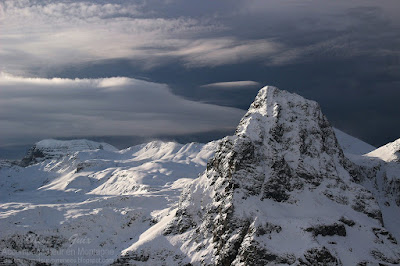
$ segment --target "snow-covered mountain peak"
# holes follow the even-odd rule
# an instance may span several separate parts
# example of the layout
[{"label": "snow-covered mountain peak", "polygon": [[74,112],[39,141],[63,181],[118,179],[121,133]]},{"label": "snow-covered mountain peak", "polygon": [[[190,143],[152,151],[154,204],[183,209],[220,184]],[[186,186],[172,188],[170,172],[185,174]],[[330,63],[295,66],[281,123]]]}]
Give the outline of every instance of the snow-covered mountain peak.
[{"label": "snow-covered mountain peak", "polygon": [[[237,147],[241,146],[252,147],[257,147],[260,151],[260,155],[268,161],[282,161],[295,171],[301,171],[308,169],[307,171],[317,171],[314,173],[308,173],[308,175],[321,177],[326,176],[329,171],[326,163],[320,163],[322,159],[325,162],[340,161],[344,160],[343,153],[336,139],[334,132],[325,116],[322,113],[318,103],[304,98],[298,95],[287,92],[271,86],[266,86],[260,90],[257,96],[247,112],[238,125],[235,135],[238,138],[232,141],[238,143]],[[237,151],[237,153],[242,153],[242,151]]]},{"label": "snow-covered mountain peak", "polygon": [[266,141],[270,138],[279,142],[285,133],[289,137],[288,133],[293,137],[304,137],[305,132],[316,133],[324,129],[330,129],[329,135],[333,138],[329,140],[336,143],[334,135],[327,120],[323,115],[319,106],[315,101],[308,100],[296,94],[292,93],[270,86],[266,86],[260,90],[254,101],[247,112],[238,125],[235,135],[242,137],[246,137],[254,141],[261,142]]},{"label": "snow-covered mountain peak", "polygon": [[[293,93],[283,90],[281,90],[273,86],[266,86],[259,90],[259,91],[248,111],[250,113],[258,113],[269,116],[278,117],[283,106],[281,105],[287,105],[288,103],[292,103],[297,105],[297,107],[303,108],[303,105],[312,105],[317,106],[318,104],[314,101],[308,100],[297,94]],[[293,108],[294,106],[290,106]]]},{"label": "snow-covered mountain peak", "polygon": [[[308,109],[308,105],[317,106],[317,103],[306,100],[300,96],[295,94],[290,94],[289,92],[280,90],[278,88],[271,86],[266,86],[260,90],[254,101],[251,105],[248,111],[242,119],[236,131],[237,136],[245,135],[255,140],[259,140],[262,136],[260,132],[262,130],[267,130],[269,126],[272,126],[280,122],[284,121],[288,122],[292,120],[298,118],[293,115],[290,119],[286,119],[292,114],[287,114],[287,110],[294,112],[301,111],[302,108]],[[290,109],[287,108],[289,105]]]},{"label": "snow-covered mountain peak", "polygon": [[400,263],[400,251],[394,239],[383,226],[382,214],[373,194],[357,182],[362,173],[344,155],[337,141],[333,130],[317,103],[267,85],[261,90],[238,126],[234,136],[224,138],[220,143],[213,158],[208,162],[206,171],[182,192],[178,208],[174,213],[149,230],[135,243],[124,251],[118,263],[157,263],[161,257],[173,264],[214,265],[360,265],[384,263]]},{"label": "snow-covered mountain peak", "polygon": [[117,149],[111,145],[103,142],[101,143],[84,139],[68,140],[45,139],[40,141],[35,144],[36,148],[43,150],[50,149],[55,151],[58,150],[61,152],[74,152],[78,151],[89,150],[102,149],[110,151],[116,151]]},{"label": "snow-covered mountain peak", "polygon": [[366,155],[366,156],[371,157],[376,157],[381,159],[387,162],[400,162],[400,138],[383,146],[367,154]]},{"label": "snow-covered mountain peak", "polygon": [[109,144],[96,142],[84,139],[68,140],[64,140],[46,139],[38,142],[34,144],[27,154],[22,160],[21,165],[25,166],[42,161],[46,159],[60,158],[67,155],[70,155],[76,152],[83,151],[91,150],[95,150],[99,149],[109,151],[117,151],[118,149]]}]

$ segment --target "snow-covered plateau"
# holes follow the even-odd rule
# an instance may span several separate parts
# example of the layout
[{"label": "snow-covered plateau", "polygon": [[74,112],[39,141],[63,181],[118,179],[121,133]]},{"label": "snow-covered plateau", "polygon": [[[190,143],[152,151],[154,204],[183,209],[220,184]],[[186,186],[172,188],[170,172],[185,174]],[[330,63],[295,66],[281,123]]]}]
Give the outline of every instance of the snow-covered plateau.
[{"label": "snow-covered plateau", "polygon": [[337,129],[332,128],[317,103],[270,86],[261,89],[248,111],[240,122],[234,135],[207,144],[191,143],[185,145],[172,142],[155,141],[121,150],[106,143],[99,143],[87,140],[43,140],[35,144],[21,161],[0,161],[0,265],[243,265],[400,265],[400,227],[400,139],[378,149]]}]

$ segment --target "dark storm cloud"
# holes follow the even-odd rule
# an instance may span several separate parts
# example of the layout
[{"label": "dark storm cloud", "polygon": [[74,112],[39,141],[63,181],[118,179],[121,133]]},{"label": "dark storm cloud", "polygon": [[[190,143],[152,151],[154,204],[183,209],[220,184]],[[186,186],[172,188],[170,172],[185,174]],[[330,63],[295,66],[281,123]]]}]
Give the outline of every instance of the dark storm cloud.
[{"label": "dark storm cloud", "polygon": [[[400,70],[400,6],[397,0],[373,1],[294,1],[243,0],[199,1],[183,0],[151,1],[48,1],[18,0],[0,2],[0,70],[26,77],[31,76],[99,79],[104,77],[123,76],[150,80],[155,82],[168,84],[172,92],[191,100],[246,109],[253,99],[257,91],[257,87],[233,90],[223,90],[203,85],[240,81],[252,81],[263,85],[268,84],[292,91],[318,101],[333,124],[375,145],[380,145],[400,136],[400,128],[396,114],[400,113],[400,108],[396,101],[399,95]],[[52,98],[63,97],[70,100],[71,107],[82,106],[78,96],[89,96],[89,91],[66,89],[60,94],[50,94]],[[17,104],[29,106],[31,99],[42,97],[49,92],[36,88],[30,91],[19,91]],[[87,106],[84,112],[94,114],[108,109],[106,105],[92,104]],[[17,121],[23,117],[23,112],[15,111],[11,116]],[[52,106],[57,114],[64,109]],[[110,101],[125,101],[113,96]],[[41,116],[37,115],[35,123],[40,123]],[[51,121],[57,122],[58,117],[52,117]],[[69,121],[74,121],[81,118],[77,116]],[[92,98],[103,94],[97,92]]]}]

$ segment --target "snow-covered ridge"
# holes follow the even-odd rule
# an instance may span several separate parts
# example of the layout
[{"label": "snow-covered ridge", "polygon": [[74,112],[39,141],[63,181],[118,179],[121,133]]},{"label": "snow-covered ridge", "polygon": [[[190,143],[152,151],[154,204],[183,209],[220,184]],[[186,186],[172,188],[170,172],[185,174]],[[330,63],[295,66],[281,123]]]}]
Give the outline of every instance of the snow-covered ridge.
[{"label": "snow-covered ridge", "polygon": [[109,151],[117,151],[118,149],[109,144],[96,142],[84,139],[70,140],[65,140],[45,139],[34,144],[32,148],[28,152],[26,156],[22,160],[20,165],[25,166],[39,162],[47,159],[60,158],[67,155],[70,155],[76,152],[90,150],[95,150],[99,149]]},{"label": "snow-covered ridge", "polygon": [[178,161],[183,159],[188,160],[193,160],[201,164],[206,164],[206,161],[202,161],[201,157],[202,158],[208,158],[215,152],[216,146],[216,141],[211,142],[207,144],[196,143],[180,144],[175,142],[153,141],[151,142],[131,147],[127,149],[119,151],[119,153],[131,156],[135,156],[136,159],[161,159],[173,161]]},{"label": "snow-covered ridge", "polygon": [[387,162],[400,162],[400,138],[379,148],[366,154],[366,156],[379,158]]},{"label": "snow-covered ridge", "polygon": [[[3,180],[3,186],[13,183],[14,190],[18,189],[36,191],[34,190],[45,191],[51,190],[68,191],[78,191],[85,193],[104,195],[116,195],[131,194],[150,190],[159,189],[167,184],[171,185],[180,178],[195,178],[205,167],[208,159],[214,154],[217,142],[211,142],[207,144],[194,143],[182,144],[171,142],[154,141],[125,149],[119,150],[108,144],[84,140],[61,141],[55,140],[43,140],[34,145],[23,160],[25,168],[19,169],[17,180]],[[42,176],[36,182],[29,177],[33,175]],[[11,168],[10,171],[16,168]]]},{"label": "snow-covered ridge", "polygon": [[49,150],[54,152],[65,153],[69,153],[79,151],[89,150],[102,149],[110,151],[116,151],[117,149],[111,145],[103,142],[101,143],[88,140],[84,139],[68,140],[64,140],[46,139],[38,142],[35,145],[36,148],[42,150]]}]

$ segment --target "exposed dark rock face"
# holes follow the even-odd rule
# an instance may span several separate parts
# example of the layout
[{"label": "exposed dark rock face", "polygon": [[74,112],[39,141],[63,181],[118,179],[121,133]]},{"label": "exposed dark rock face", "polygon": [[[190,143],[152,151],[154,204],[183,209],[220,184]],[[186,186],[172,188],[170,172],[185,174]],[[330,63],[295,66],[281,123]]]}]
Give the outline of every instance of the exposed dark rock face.
[{"label": "exposed dark rock face", "polygon": [[312,232],[314,236],[322,235],[323,236],[335,236],[333,235],[342,236],[346,236],[346,230],[344,225],[335,223],[336,224],[328,225],[321,225],[307,228],[305,231],[310,232]]},{"label": "exposed dark rock face", "polygon": [[325,266],[342,265],[336,257],[334,257],[326,247],[321,247],[323,248],[315,248],[308,250],[307,251],[304,255],[305,260],[299,259],[301,265],[308,265],[312,266],[317,265]]},{"label": "exposed dark rock face", "polygon": [[37,149],[35,144],[34,146],[30,148],[27,154],[21,161],[20,166],[25,167],[32,164],[37,163],[45,159],[46,157],[42,150]]},{"label": "exposed dark rock face", "polygon": [[34,232],[30,231],[24,234],[15,234],[6,239],[0,240],[0,247],[3,251],[6,250],[10,250],[13,252],[27,252],[32,254],[36,254],[47,255],[51,254],[51,250],[59,250],[65,244],[69,241],[61,236],[53,235],[39,235]]},{"label": "exposed dark rock face", "polygon": [[[206,172],[183,192],[175,216],[164,230],[164,234],[180,243],[192,264],[201,265],[259,265],[292,264],[297,263],[305,265],[353,265],[365,261],[373,263],[388,262],[387,258],[400,258],[400,248],[389,239],[378,245],[374,241],[374,233],[370,228],[375,227],[383,230],[382,215],[373,194],[358,184],[365,174],[361,169],[346,158],[338,144],[332,128],[317,103],[272,87],[264,87],[259,93],[245,116],[241,120],[234,136],[222,139],[213,159],[209,161]],[[374,251],[368,259],[363,255],[365,251],[345,240],[350,230],[353,237],[362,237],[367,240],[366,247]],[[140,254],[140,247],[129,254]],[[376,249],[384,255],[378,257]],[[336,248],[343,245],[347,248]]]},{"label": "exposed dark rock face", "polygon": [[341,217],[339,221],[347,225],[348,226],[352,227],[353,226],[356,224],[353,220],[348,219],[344,217]]},{"label": "exposed dark rock face", "polygon": [[392,234],[385,229],[383,228],[372,228],[372,230],[374,233],[376,237],[378,242],[383,243],[384,243],[384,239],[386,239],[393,243],[393,244],[397,244],[397,240],[394,238]]},{"label": "exposed dark rock face", "polygon": [[45,266],[50,266],[51,264],[46,263],[28,259],[18,258],[11,257],[5,256],[0,256],[0,265],[15,266],[26,265]]}]

